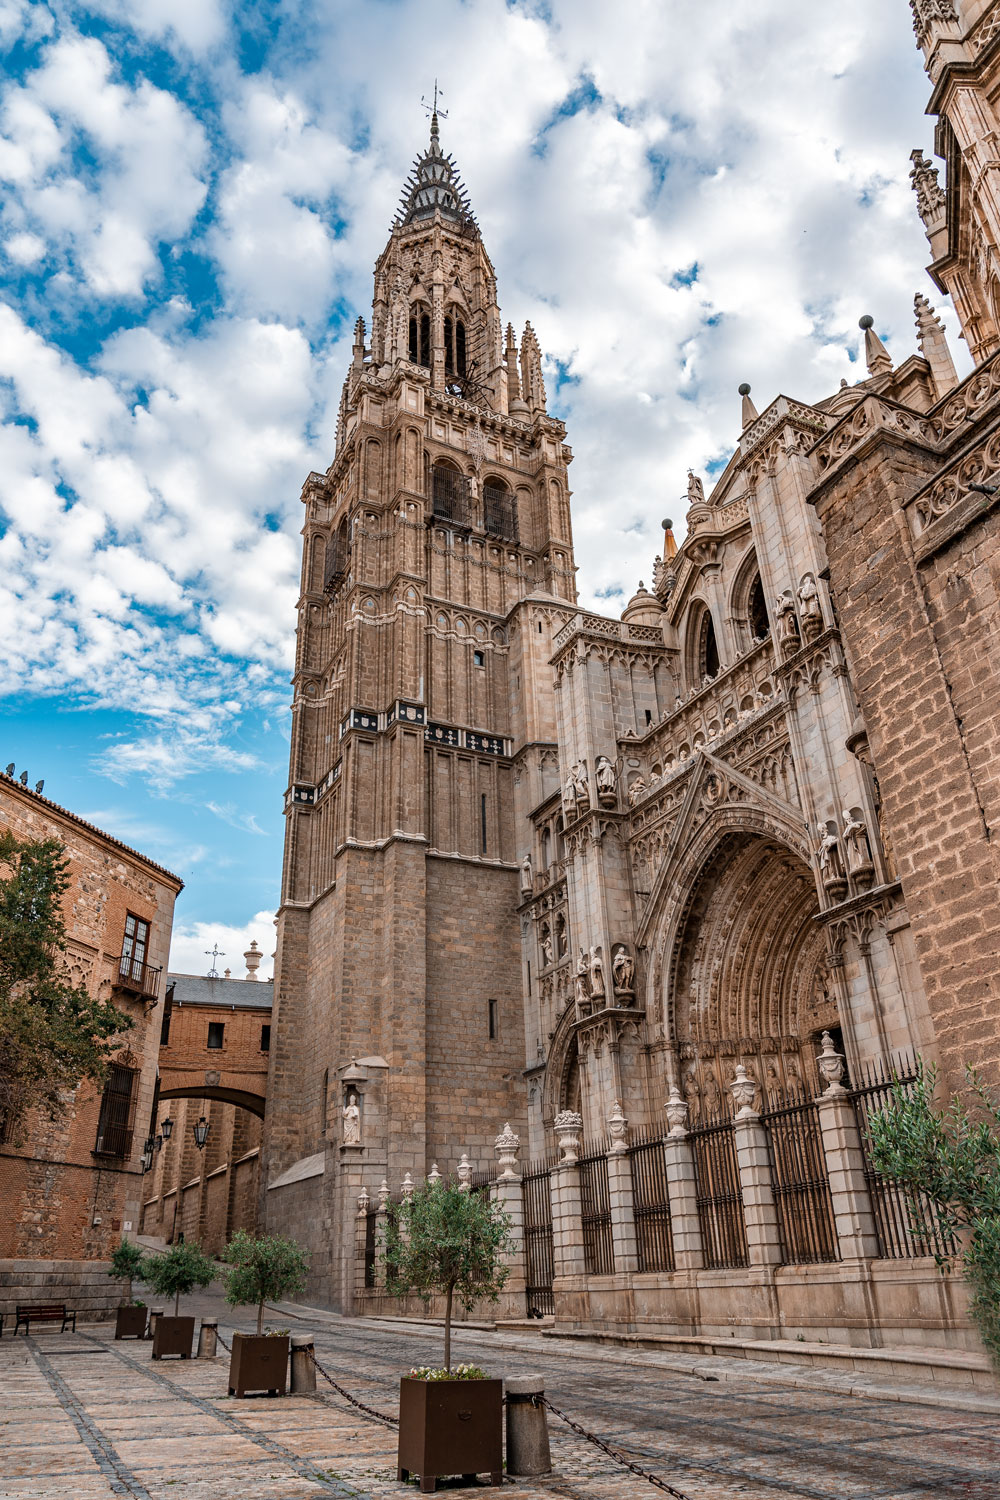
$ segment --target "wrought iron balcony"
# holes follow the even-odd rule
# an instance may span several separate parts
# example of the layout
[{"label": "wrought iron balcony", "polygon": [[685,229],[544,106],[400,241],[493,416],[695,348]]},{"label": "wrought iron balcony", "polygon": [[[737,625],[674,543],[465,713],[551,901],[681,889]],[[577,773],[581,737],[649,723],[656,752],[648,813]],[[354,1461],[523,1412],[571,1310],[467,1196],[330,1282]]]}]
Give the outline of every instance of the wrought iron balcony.
[{"label": "wrought iron balcony", "polygon": [[123,952],[119,960],[113,983],[115,987],[144,998],[158,999],[160,968],[148,964],[128,953]]}]

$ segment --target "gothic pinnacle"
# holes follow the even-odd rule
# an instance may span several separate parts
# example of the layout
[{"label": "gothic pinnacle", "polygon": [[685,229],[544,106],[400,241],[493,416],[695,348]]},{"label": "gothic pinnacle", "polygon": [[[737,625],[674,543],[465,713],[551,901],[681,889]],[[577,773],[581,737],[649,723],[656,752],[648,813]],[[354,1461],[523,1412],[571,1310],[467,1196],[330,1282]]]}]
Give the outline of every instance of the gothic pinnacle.
[{"label": "gothic pinnacle", "polygon": [[875,377],[892,374],[893,368],[892,359],[874,328],[874,319],[866,314],[859,319],[859,327],[865,332],[865,351],[867,368],[870,376]]},{"label": "gothic pinnacle", "polygon": [[929,364],[938,400],[958,384],[958,378],[948,344],[944,328],[939,317],[925,296],[918,292],[914,298],[914,310],[919,350]]},{"label": "gothic pinnacle", "polygon": [[742,398],[742,429],[744,430],[758,418],[759,414],[754,404],[750,398],[751,386],[745,382],[738,387],[738,392]]}]

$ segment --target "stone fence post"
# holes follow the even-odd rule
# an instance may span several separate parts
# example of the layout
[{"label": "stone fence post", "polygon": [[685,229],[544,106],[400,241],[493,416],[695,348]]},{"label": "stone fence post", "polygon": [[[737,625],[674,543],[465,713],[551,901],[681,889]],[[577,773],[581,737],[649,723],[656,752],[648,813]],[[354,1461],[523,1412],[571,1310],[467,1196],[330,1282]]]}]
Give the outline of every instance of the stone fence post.
[{"label": "stone fence post", "polygon": [[689,1105],[674,1085],[665,1108],[669,1129],[663,1144],[675,1268],[679,1270],[697,1270],[704,1266],[704,1258],[700,1220],[697,1207],[697,1189],[694,1157],[686,1126]]},{"label": "stone fence post", "polygon": [[581,1189],[577,1161],[583,1121],[579,1113],[566,1110],[557,1115],[554,1126],[562,1156],[560,1162],[551,1169],[550,1182],[552,1213],[554,1276],[558,1278],[582,1274],[585,1268],[582,1223]]},{"label": "stone fence post", "polygon": [[369,1195],[367,1189],[362,1187],[357,1199],[356,1242],[354,1286],[355,1307],[359,1305],[359,1299],[365,1292],[365,1259],[367,1232],[367,1220],[369,1205]]},{"label": "stone fence post", "polygon": [[516,1169],[520,1140],[507,1123],[495,1139],[495,1148],[500,1171],[492,1190],[494,1201],[500,1204],[511,1220],[511,1247],[504,1259],[510,1272],[504,1292],[518,1299],[522,1307],[526,1283],[524,1240],[524,1215],[521,1178]]},{"label": "stone fence post", "polygon": [[833,1216],[842,1260],[874,1258],[879,1254],[878,1237],[864,1170],[865,1162],[861,1139],[850,1096],[841,1083],[844,1071],[843,1057],[835,1051],[830,1033],[824,1032],[818,1062],[820,1074],[826,1081],[826,1090],[816,1101],[827,1171]]},{"label": "stone fence post", "polygon": [[738,1110],[734,1119],[734,1134],[746,1229],[749,1264],[757,1266],[781,1264],[781,1238],[773,1190],[766,1133],[758,1113],[753,1107],[757,1086],[742,1064],[736,1068],[736,1076],[730,1087]]},{"label": "stone fence post", "polygon": [[614,1265],[615,1272],[635,1272],[638,1268],[637,1242],[634,1215],[634,1202],[632,1173],[627,1144],[627,1124],[620,1102],[616,1100],[608,1121],[611,1140],[607,1161]]}]

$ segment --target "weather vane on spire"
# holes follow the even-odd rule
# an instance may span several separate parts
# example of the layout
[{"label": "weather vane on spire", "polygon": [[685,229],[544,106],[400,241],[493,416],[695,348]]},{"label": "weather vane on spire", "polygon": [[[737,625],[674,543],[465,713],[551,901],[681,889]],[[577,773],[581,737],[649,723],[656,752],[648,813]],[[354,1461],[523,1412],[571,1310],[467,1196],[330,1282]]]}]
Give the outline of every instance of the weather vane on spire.
[{"label": "weather vane on spire", "polygon": [[444,109],[439,110],[438,105],[439,97],[443,97],[443,91],[439,89],[438,82],[435,78],[434,84],[433,97],[432,103],[428,103],[425,96],[421,96],[421,103],[426,112],[432,119],[439,114],[441,118],[448,119],[448,111]]}]

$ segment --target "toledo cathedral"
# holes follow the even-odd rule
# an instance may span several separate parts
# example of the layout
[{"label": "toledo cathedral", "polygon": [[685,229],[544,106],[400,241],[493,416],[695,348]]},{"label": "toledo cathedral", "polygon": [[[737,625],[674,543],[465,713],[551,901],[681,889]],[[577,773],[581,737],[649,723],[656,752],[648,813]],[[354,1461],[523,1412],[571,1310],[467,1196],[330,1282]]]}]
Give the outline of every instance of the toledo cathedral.
[{"label": "toledo cathedral", "polygon": [[[865,315],[867,378],[814,402],[744,386],[732,457],[711,486],[689,474],[682,545],[665,519],[662,550],[618,619],[578,607],[566,427],[548,411],[541,349],[529,323],[518,337],[501,316],[495,271],[436,116],[375,269],[370,324],[358,318],[330,469],[306,478],[286,841],[261,1192],[266,1227],[292,1233],[312,1251],[311,1297],[351,1311],[382,1302],[373,1248],[387,1200],[437,1172],[502,1197],[515,1225],[507,1313],[642,1332],[975,1346],[960,1285],[936,1271],[937,1231],[925,1208],[871,1166],[866,1120],[921,1058],[959,1088],[967,1061],[1000,1076],[997,716],[1000,447],[1000,5],[978,0],[910,0],[933,89],[938,165],[914,151],[911,178],[931,247],[930,283],[914,300],[915,352],[896,366]],[[932,303],[933,289],[951,298],[977,368],[961,383]]]}]

